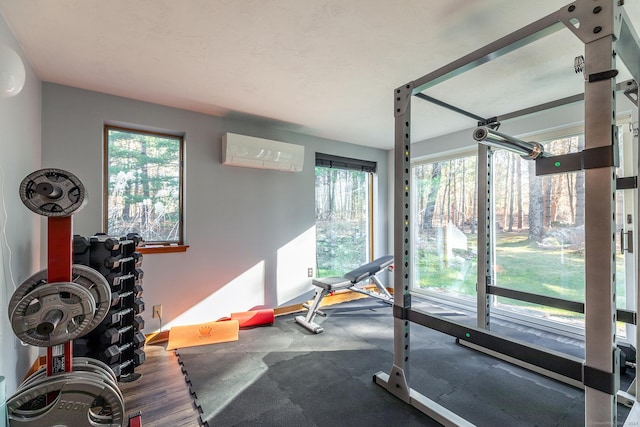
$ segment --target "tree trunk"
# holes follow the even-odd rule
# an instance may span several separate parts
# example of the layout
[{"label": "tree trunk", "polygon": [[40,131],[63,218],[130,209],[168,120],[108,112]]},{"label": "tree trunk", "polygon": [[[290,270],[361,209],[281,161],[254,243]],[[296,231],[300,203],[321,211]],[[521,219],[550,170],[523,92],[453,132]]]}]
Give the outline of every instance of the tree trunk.
[{"label": "tree trunk", "polygon": [[[575,182],[575,195],[576,199],[575,216],[575,220],[574,224],[577,226],[584,225],[585,194],[584,181],[584,172],[577,172]],[[578,139],[578,152],[584,150],[585,144],[584,135],[580,135]]]},{"label": "tree trunk", "polygon": [[[147,150],[146,137],[142,136],[141,139],[141,176],[143,199],[144,201],[150,197],[149,176],[147,156]],[[143,229],[149,229],[150,217],[149,207],[146,203],[142,203],[142,216],[141,221]]]},{"label": "tree trunk", "polygon": [[450,171],[451,181],[451,188],[450,192],[453,195],[451,203],[452,204],[451,209],[451,217],[449,222],[453,224],[457,224],[458,220],[457,198],[457,190],[456,186],[457,176],[457,170],[458,160],[454,160],[450,165],[451,169]]},{"label": "tree trunk", "polygon": [[[552,192],[553,180],[549,179],[547,180],[543,180],[544,195],[544,226],[548,228],[551,224],[551,196]],[[546,184],[544,181],[547,181]]]},{"label": "tree trunk", "polygon": [[[479,196],[480,198],[480,195],[478,195],[478,181],[477,176],[475,180],[474,178],[474,191],[472,201],[472,205],[471,228],[471,233],[474,234],[476,233],[477,215],[477,201]],[[477,161],[476,163],[476,168],[477,166]],[[484,195],[481,196],[484,197]]]},{"label": "tree trunk", "polygon": [[467,221],[466,220],[467,215],[466,214],[466,190],[465,186],[466,180],[466,158],[462,158],[462,169],[461,180],[462,178],[461,187],[461,209],[460,207],[461,213],[460,228],[464,230],[464,227]]},{"label": "tree trunk", "polygon": [[522,231],[523,225],[523,212],[522,189],[522,166],[521,168],[522,163],[522,159],[516,159],[516,191],[518,203],[517,204],[517,228]]},{"label": "tree trunk", "polygon": [[506,172],[504,182],[504,196],[503,198],[504,204],[502,207],[502,221],[501,223],[503,231],[507,229],[508,215],[508,202],[510,197],[509,190],[509,185],[508,187],[510,172],[510,159],[511,155],[505,151],[505,158]]},{"label": "tree trunk", "polygon": [[535,176],[535,163],[531,161],[532,162],[528,162],[529,182],[529,240],[537,242],[542,239],[544,229],[543,226],[543,203],[542,182],[542,178]]},{"label": "tree trunk", "polygon": [[446,219],[444,225],[448,224],[451,220],[451,190],[452,168],[452,162],[453,161],[449,160],[448,165],[448,169],[446,189]]},{"label": "tree trunk", "polygon": [[514,213],[514,196],[515,190],[514,192],[515,178],[515,162],[519,162],[515,155],[511,155],[510,158],[511,169],[510,190],[511,188],[510,194],[508,214],[508,231],[511,232],[513,231]]},{"label": "tree trunk", "polygon": [[570,219],[571,223],[575,223],[575,219],[574,198],[574,189],[573,174],[567,174],[567,191],[568,203],[570,210]]},{"label": "tree trunk", "polygon": [[429,230],[433,228],[433,219],[436,205],[436,201],[441,182],[441,162],[437,162],[433,164],[433,169],[432,169],[428,193],[424,211],[424,217],[423,226],[425,230]]}]

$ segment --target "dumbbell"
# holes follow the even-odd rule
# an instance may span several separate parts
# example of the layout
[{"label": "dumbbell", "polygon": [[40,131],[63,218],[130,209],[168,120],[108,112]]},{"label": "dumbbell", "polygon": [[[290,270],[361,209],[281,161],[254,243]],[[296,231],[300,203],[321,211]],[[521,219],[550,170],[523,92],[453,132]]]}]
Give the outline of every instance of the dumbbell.
[{"label": "dumbbell", "polygon": [[114,255],[116,256],[111,256],[104,258],[103,262],[102,262],[104,266],[105,267],[110,270],[112,270],[120,268],[121,264],[128,261],[133,259],[130,257],[124,257],[121,255]]},{"label": "dumbbell", "polygon": [[126,305],[128,300],[133,300],[135,297],[134,293],[130,290],[124,290],[120,292],[120,305],[121,307],[124,303]]},{"label": "dumbbell", "polygon": [[135,314],[139,314],[143,312],[144,312],[145,308],[144,301],[141,299],[143,298],[136,298],[133,305],[133,309]]},{"label": "dumbbell", "polygon": [[142,254],[138,252],[134,252],[132,255],[135,261],[136,268],[140,268],[142,264],[143,260],[143,254]]},{"label": "dumbbell", "polygon": [[136,315],[133,320],[132,325],[135,331],[140,331],[143,329],[144,329],[145,322],[143,317],[139,315]]},{"label": "dumbbell", "polygon": [[133,361],[135,366],[138,366],[142,364],[146,361],[146,353],[141,349],[138,349],[134,350],[134,356]]},{"label": "dumbbell", "polygon": [[112,291],[117,290],[115,291],[126,290],[131,290],[131,289],[135,283],[135,276],[131,274],[123,274],[119,272],[114,272],[106,275],[107,280],[110,284]]},{"label": "dumbbell", "polygon": [[133,325],[128,325],[120,328],[111,327],[104,331],[99,334],[99,340],[101,344],[109,346],[115,344],[119,342],[122,335],[127,332],[133,330]]},{"label": "dumbbell", "polygon": [[108,327],[119,322],[126,315],[134,311],[130,308],[121,309],[119,308],[114,308],[109,311],[100,325],[101,326],[106,326]]},{"label": "dumbbell", "polygon": [[143,332],[138,331],[134,334],[133,338],[133,342],[134,346],[138,349],[144,347],[146,341],[146,337]]},{"label": "dumbbell", "polygon": [[132,374],[135,367],[145,363],[146,359],[146,355],[144,351],[140,349],[136,349],[133,354],[133,358],[123,361],[119,363],[115,363],[109,366],[116,376],[118,378],[124,375]]},{"label": "dumbbell", "polygon": [[128,291],[132,291],[134,287],[136,282],[135,277],[133,274],[125,274],[119,277],[119,284],[122,290]]},{"label": "dumbbell", "polygon": [[77,338],[72,341],[73,349],[73,354],[76,356],[86,356],[90,355],[93,351],[93,347],[89,338]]},{"label": "dumbbell", "polygon": [[134,360],[127,360],[122,362],[109,365],[108,365],[118,379],[127,372],[127,368],[133,365],[134,365]]},{"label": "dumbbell", "polygon": [[77,264],[88,265],[90,264],[90,251],[91,245],[88,239],[82,236],[78,235],[73,235],[73,262]]},{"label": "dumbbell", "polygon": [[135,247],[139,246],[140,243],[144,242],[143,238],[137,233],[129,233],[126,235],[126,239],[128,240],[132,240],[134,243]]},{"label": "dumbbell", "polygon": [[103,249],[109,251],[118,251],[120,248],[120,242],[117,238],[110,237],[103,233],[96,233],[96,235],[92,236],[89,240],[93,247],[97,249]]},{"label": "dumbbell", "polygon": [[120,240],[120,254],[124,257],[129,257],[134,253],[135,249],[136,246],[134,241],[125,238]]},{"label": "dumbbell", "polygon": [[143,293],[143,289],[142,285],[138,284],[136,284],[133,289],[133,292],[136,298],[140,298],[141,297]]},{"label": "dumbbell", "polygon": [[129,256],[129,257],[121,259],[120,262],[119,267],[119,271],[123,274],[130,274],[134,271],[136,267],[136,263],[134,258]]},{"label": "dumbbell", "polygon": [[108,272],[102,272],[102,273],[111,287],[112,291],[116,290],[120,290],[122,285],[121,282],[121,278],[123,275],[119,272],[106,271]]},{"label": "dumbbell", "polygon": [[141,268],[137,268],[130,274],[133,274],[137,282],[138,281],[142,281],[144,276],[144,272]]},{"label": "dumbbell", "polygon": [[110,307],[114,307],[117,305],[120,300],[120,292],[118,291],[112,291],[111,294],[111,303]]},{"label": "dumbbell", "polygon": [[97,358],[102,361],[110,365],[116,364],[120,362],[120,357],[123,352],[133,346],[132,342],[120,345],[114,344],[103,350],[97,353]]}]

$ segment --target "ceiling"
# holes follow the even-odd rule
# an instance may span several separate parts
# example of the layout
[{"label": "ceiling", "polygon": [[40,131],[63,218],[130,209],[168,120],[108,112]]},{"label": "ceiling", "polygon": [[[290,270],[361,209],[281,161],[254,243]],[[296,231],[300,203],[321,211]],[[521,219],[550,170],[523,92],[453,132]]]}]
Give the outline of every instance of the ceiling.
[{"label": "ceiling", "polygon": [[[0,0],[0,11],[41,80],[224,117],[253,117],[289,130],[352,143],[386,149],[393,148],[393,90],[569,4],[562,0],[515,1],[511,0],[397,0],[393,1],[345,0]],[[580,92],[583,80],[573,72],[574,57],[582,53],[582,44],[566,29],[548,38],[430,90],[429,94],[486,118]],[[412,140],[420,140],[474,126],[474,122],[419,100],[414,102]],[[636,27],[640,26],[640,2],[627,2],[626,10]]]}]

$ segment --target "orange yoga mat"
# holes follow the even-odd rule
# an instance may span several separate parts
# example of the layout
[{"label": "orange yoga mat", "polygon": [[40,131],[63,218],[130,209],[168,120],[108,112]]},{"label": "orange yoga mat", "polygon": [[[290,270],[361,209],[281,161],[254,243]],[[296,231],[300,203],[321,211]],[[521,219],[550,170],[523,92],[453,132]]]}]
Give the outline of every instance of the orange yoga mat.
[{"label": "orange yoga mat", "polygon": [[247,327],[262,325],[270,325],[274,323],[274,309],[262,309],[260,310],[255,310],[244,312],[235,313],[231,313],[230,320],[238,320],[240,328]]},{"label": "orange yoga mat", "polygon": [[234,341],[238,341],[239,327],[239,322],[235,320],[220,322],[212,322],[196,325],[178,326],[174,326],[170,329],[167,350],[218,343]]}]

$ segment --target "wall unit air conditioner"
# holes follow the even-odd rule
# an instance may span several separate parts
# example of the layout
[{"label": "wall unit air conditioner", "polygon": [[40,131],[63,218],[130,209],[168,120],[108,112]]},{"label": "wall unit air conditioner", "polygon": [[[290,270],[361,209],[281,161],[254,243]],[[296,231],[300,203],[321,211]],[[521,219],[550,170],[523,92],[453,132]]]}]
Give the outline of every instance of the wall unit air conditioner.
[{"label": "wall unit air conditioner", "polygon": [[226,133],[222,139],[222,161],[224,165],[229,165],[265,169],[269,169],[294,172],[299,172],[303,170],[304,154],[304,146],[265,139],[230,133]]}]

